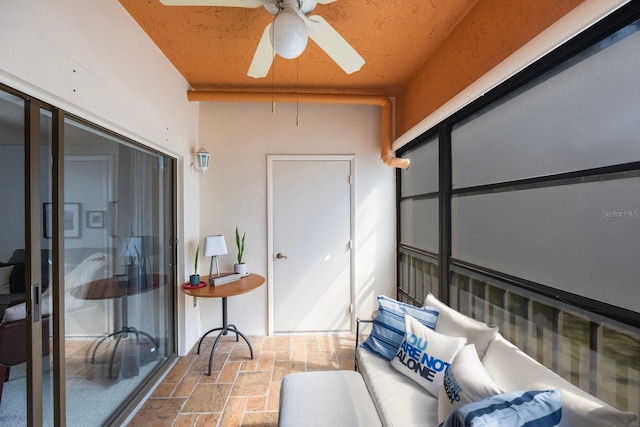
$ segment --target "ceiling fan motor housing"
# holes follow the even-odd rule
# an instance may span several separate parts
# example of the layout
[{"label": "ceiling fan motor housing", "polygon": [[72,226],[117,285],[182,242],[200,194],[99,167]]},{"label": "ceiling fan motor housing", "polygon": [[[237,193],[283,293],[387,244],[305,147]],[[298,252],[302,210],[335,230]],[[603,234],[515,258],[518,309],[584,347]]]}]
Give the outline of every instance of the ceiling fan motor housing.
[{"label": "ceiling fan motor housing", "polygon": [[286,59],[291,59],[299,57],[305,49],[308,41],[308,36],[305,23],[298,15],[296,11],[286,7],[280,10],[274,21],[270,31],[271,44],[278,55]]}]

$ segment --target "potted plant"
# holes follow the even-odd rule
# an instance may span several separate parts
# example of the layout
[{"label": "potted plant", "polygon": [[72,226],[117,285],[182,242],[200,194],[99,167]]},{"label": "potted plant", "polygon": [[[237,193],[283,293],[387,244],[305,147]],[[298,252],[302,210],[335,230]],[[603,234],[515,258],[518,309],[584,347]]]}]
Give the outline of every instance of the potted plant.
[{"label": "potted plant", "polygon": [[199,245],[198,245],[196,250],[195,257],[194,270],[194,274],[190,275],[189,280],[191,286],[195,286],[199,285],[200,281],[200,276],[198,273],[199,250]]},{"label": "potted plant", "polygon": [[245,240],[246,232],[243,233],[242,237],[240,237],[239,231],[236,225],[235,233],[235,237],[237,248],[237,262],[234,266],[234,272],[242,275],[243,276],[247,276],[247,270],[246,263],[243,262],[243,257],[245,245]]}]

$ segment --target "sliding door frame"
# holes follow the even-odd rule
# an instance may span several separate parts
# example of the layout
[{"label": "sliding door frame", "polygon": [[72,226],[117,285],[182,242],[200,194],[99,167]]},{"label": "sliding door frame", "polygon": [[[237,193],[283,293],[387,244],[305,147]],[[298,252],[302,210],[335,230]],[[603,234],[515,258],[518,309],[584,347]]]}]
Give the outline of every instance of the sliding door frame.
[{"label": "sliding door frame", "polygon": [[42,335],[42,328],[41,291],[42,287],[41,256],[41,232],[42,228],[41,213],[41,178],[40,104],[32,99],[28,99],[25,104],[25,240],[26,252],[25,285],[27,338],[26,336],[27,358],[27,426],[43,426]]}]

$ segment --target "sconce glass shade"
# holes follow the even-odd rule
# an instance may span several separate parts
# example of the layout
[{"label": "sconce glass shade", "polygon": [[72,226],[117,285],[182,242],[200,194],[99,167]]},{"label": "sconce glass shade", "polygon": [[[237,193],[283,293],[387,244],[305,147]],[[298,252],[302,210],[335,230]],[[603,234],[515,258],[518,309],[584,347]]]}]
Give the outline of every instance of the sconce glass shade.
[{"label": "sconce glass shade", "polygon": [[204,244],[204,256],[215,256],[227,254],[227,249],[225,240],[223,235],[214,235],[212,236],[206,236]]},{"label": "sconce glass shade", "polygon": [[291,59],[296,58],[302,54],[306,47],[308,39],[308,35],[304,21],[299,17],[295,11],[284,9],[276,16],[270,32],[272,46],[277,54],[286,59]]},{"label": "sconce glass shade", "polygon": [[210,155],[208,151],[204,148],[200,148],[196,154],[196,164],[195,168],[200,171],[201,171],[204,176],[204,172],[205,173],[209,166]]}]

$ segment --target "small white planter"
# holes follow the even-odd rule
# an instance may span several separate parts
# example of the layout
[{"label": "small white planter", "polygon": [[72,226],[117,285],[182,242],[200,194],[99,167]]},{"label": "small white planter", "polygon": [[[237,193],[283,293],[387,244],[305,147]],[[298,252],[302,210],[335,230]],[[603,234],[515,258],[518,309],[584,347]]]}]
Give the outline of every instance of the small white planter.
[{"label": "small white planter", "polygon": [[247,270],[246,263],[238,263],[234,264],[234,272],[237,273],[242,274],[240,275],[244,276],[248,275]]}]

